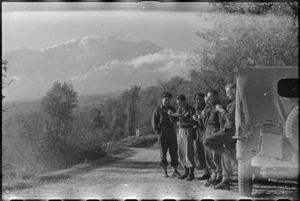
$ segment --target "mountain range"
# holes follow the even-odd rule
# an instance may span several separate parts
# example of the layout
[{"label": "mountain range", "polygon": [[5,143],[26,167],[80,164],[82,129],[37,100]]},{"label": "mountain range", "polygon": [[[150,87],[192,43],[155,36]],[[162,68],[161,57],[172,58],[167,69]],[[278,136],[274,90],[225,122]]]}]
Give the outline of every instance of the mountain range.
[{"label": "mountain range", "polygon": [[177,51],[170,49],[166,49],[148,40],[140,40],[134,39],[122,34],[116,34],[106,38],[96,37],[86,37],[75,40],[66,41],[65,43],[56,45],[38,50],[24,48],[7,52],[2,55],[3,59],[7,59],[9,63],[8,76],[14,80],[11,84],[3,90],[6,100],[12,100],[39,99],[45,95],[46,91],[50,89],[55,81],[67,82],[72,84],[79,95],[101,94],[111,92],[124,90],[136,84],[145,87],[155,84],[157,80],[166,78],[177,75],[184,76],[185,68],[185,62],[187,55],[185,51]]}]

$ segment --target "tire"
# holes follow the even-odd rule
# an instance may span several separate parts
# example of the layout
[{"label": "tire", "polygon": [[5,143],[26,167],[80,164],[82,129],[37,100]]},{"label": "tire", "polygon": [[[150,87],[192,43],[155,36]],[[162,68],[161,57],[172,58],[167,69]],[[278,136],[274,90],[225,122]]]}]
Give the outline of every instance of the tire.
[{"label": "tire", "polygon": [[251,168],[250,161],[238,160],[238,181],[239,191],[240,195],[250,197],[252,193],[252,188],[253,184],[252,177],[252,173]]},{"label": "tire", "polygon": [[298,134],[299,135],[297,130],[293,129],[294,124],[298,124],[298,116],[299,110],[297,105],[290,113],[287,118],[285,125],[285,135],[288,140],[293,148],[297,151],[299,150],[298,138]]}]

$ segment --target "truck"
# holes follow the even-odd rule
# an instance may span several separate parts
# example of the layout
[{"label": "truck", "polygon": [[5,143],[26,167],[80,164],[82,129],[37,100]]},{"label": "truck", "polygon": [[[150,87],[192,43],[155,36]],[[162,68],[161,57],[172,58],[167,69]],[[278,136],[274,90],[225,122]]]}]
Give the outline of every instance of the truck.
[{"label": "truck", "polygon": [[236,146],[238,165],[238,181],[239,193],[243,196],[251,196],[254,181],[258,181],[257,178],[268,179],[297,179],[299,174],[298,167],[299,140],[298,117],[299,112],[298,99],[298,67],[291,66],[263,67],[248,67],[240,69],[237,74],[236,83],[236,132],[234,137],[237,141]]}]

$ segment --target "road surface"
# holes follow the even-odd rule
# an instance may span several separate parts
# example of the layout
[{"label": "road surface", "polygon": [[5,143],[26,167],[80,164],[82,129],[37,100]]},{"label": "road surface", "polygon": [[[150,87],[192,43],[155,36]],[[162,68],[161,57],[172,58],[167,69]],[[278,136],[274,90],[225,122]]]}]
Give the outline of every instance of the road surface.
[{"label": "road surface", "polygon": [[[237,199],[248,198],[239,196],[236,179],[234,180],[230,191],[216,190],[203,186],[204,181],[190,181],[180,180],[176,178],[166,178],[162,177],[162,173],[159,167],[159,152],[157,149],[145,148],[129,148],[131,155],[111,163],[98,165],[92,169],[68,179],[62,180],[55,183],[40,185],[32,188],[9,192],[8,194],[3,194],[3,199],[85,199],[167,199],[203,199],[207,198],[212,199]],[[287,187],[286,185],[276,184],[271,186],[260,186],[254,185],[253,198],[268,198],[271,196],[276,196],[276,198],[284,198],[292,196],[297,196],[297,185]],[[196,177],[203,173],[199,170],[195,170]],[[179,170],[183,173],[183,168]]]}]

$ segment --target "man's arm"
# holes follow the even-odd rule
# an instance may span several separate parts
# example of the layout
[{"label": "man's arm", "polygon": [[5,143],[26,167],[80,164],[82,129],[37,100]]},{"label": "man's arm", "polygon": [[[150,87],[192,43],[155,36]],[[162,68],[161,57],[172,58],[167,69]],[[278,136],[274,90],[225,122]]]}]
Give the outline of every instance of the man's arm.
[{"label": "man's arm", "polygon": [[152,127],[155,133],[158,134],[160,133],[159,122],[159,115],[158,110],[156,107],[155,110],[153,112],[151,122]]},{"label": "man's arm", "polygon": [[220,116],[221,116],[223,120],[225,120],[224,128],[228,129],[232,128],[232,127],[234,123],[235,113],[235,107],[234,106],[230,107],[227,107],[227,111],[224,107],[220,107],[216,109],[220,112]]},{"label": "man's arm", "polygon": [[[178,117],[169,115],[170,120],[172,123],[176,123],[178,121]],[[171,113],[175,113],[176,111],[176,109],[174,107],[170,106],[169,109],[168,114],[171,114],[169,113],[171,110]]]},{"label": "man's arm", "polygon": [[184,118],[183,116],[181,122],[184,124],[191,125],[189,126],[194,126],[198,125],[198,122],[193,119],[193,115],[195,115],[195,109],[193,107],[189,107],[188,109],[188,113],[186,117],[185,116],[184,114]]}]

